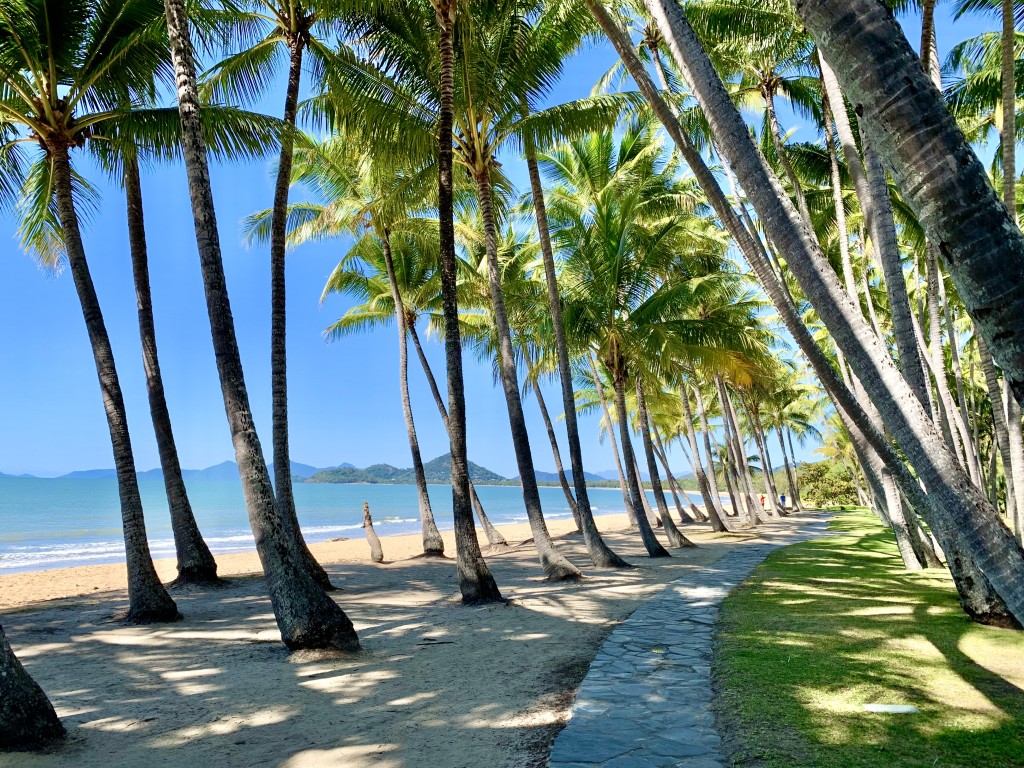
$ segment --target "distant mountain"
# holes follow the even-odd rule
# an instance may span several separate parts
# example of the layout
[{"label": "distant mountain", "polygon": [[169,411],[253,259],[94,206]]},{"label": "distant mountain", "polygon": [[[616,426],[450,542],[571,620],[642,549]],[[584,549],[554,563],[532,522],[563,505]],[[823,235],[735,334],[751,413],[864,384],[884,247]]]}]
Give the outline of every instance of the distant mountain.
[{"label": "distant mountain", "polygon": [[14,475],[0,472],[0,478],[18,478],[23,479],[27,478],[36,479],[36,476],[29,474],[24,474]]},{"label": "distant mountain", "polygon": [[116,471],[113,469],[93,469],[91,470],[86,470],[74,471],[60,476],[56,479],[99,479],[116,478]]},{"label": "distant mountain", "polygon": [[[615,470],[605,470],[600,472],[596,473],[600,479],[618,482],[619,478],[618,472]],[[640,477],[644,482],[649,482],[650,478],[649,474],[641,470]]]},{"label": "distant mountain", "polygon": [[[416,482],[412,468],[398,468],[388,464],[375,464],[363,469],[356,468],[351,465],[345,465],[332,469],[319,471],[307,478],[304,482],[317,483],[354,483],[385,484],[406,484]],[[450,483],[450,454],[444,454],[423,465],[427,483]],[[469,461],[469,474],[475,483],[506,482],[507,478]]]},{"label": "distant mountain", "polygon": [[[239,477],[237,465],[234,461],[227,461],[202,469],[182,469],[183,479],[190,480],[221,481],[237,481]],[[113,468],[76,471],[63,475],[57,479],[116,479],[116,472]],[[325,469],[292,461],[291,466],[293,476],[303,480]],[[140,479],[154,479],[158,480],[163,478],[163,471],[160,467],[136,473]],[[350,468],[354,466],[346,463],[328,469]],[[274,468],[272,463],[267,467],[273,478]],[[0,477],[9,477],[1,473]],[[31,477],[26,474],[22,477]]]},{"label": "distant mountain", "polygon": [[[538,482],[547,482],[556,483],[560,481],[557,472],[534,471]],[[596,474],[584,471],[584,477],[586,482],[603,482],[608,479],[599,474]],[[571,484],[573,481],[573,476],[571,470],[565,472],[567,481]],[[519,475],[512,479],[519,481]],[[617,476],[613,479],[618,480]]]}]

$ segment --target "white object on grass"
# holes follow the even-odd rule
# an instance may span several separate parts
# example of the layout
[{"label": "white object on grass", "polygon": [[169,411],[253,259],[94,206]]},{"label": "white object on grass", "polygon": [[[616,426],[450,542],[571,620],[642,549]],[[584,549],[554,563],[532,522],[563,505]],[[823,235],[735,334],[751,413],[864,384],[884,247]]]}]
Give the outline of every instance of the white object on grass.
[{"label": "white object on grass", "polygon": [[921,712],[917,707],[910,705],[901,705],[879,704],[871,703],[862,705],[865,710],[876,713],[903,714],[916,714]]}]

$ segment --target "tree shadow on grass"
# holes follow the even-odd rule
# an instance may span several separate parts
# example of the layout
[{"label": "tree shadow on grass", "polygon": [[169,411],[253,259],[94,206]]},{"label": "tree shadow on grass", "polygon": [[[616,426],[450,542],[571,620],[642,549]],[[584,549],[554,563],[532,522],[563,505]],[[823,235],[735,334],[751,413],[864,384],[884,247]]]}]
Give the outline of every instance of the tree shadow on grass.
[{"label": "tree shadow on grass", "polygon": [[[724,605],[715,646],[716,711],[736,766],[832,767],[902,766],[935,768],[1024,765],[1024,634],[973,625],[960,610],[948,575],[904,572],[888,531],[861,515],[839,516],[833,525],[845,536],[800,544],[774,553]],[[922,712],[916,715],[875,714],[862,710],[865,703],[915,704]]]}]

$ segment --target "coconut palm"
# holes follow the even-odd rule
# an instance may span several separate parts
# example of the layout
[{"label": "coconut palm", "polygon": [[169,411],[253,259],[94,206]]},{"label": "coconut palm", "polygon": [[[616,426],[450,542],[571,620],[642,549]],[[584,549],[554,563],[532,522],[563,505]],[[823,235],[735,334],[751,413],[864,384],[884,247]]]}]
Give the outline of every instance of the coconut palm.
[{"label": "coconut palm", "polygon": [[154,73],[166,70],[166,51],[159,3],[154,0],[95,0],[84,4],[7,2],[0,4],[0,57],[4,71],[0,111],[9,130],[3,161],[5,174],[16,176],[26,172],[25,143],[41,150],[32,170],[22,177],[27,185],[23,199],[36,216],[22,224],[23,239],[32,247],[48,236],[55,252],[65,252],[83,312],[100,383],[117,473],[129,579],[129,618],[136,622],[173,621],[179,617],[177,608],[159,580],[151,560],[123,398],[110,342],[82,243],[79,208],[88,185],[74,172],[71,155],[92,140],[99,140],[149,94]]},{"label": "coconut palm", "polygon": [[[728,230],[771,299],[791,335],[812,366],[818,378],[858,438],[877,452],[880,464],[889,472],[902,493],[931,520],[966,520],[956,496],[926,494],[882,433],[880,417],[868,413],[847,383],[839,376],[812,336],[763,245],[759,245],[722,192],[718,181],[645,71],[623,29],[596,0],[587,0],[587,6],[615,47],[623,63],[693,171],[715,211]],[[977,563],[967,550],[974,551],[980,544],[969,522],[963,534],[955,525],[936,522],[931,526],[946,538],[942,543],[966,612],[980,621],[1002,622],[1007,620],[1008,610]],[[713,123],[718,137],[727,136],[730,150],[735,142],[743,143],[748,135],[719,79],[694,38],[687,31],[686,52],[696,64],[701,87],[699,93],[706,116],[729,117],[728,131],[721,122]],[[770,201],[788,211],[785,218],[762,219],[763,226],[786,227],[786,219],[798,215],[779,195],[770,178],[757,189],[763,203]],[[673,28],[687,30],[686,23],[668,8],[658,4],[655,15],[660,30],[671,29],[666,13],[672,14]],[[743,157],[745,171],[756,177],[765,172],[763,163],[755,154],[731,155],[730,164]],[[815,253],[800,235],[790,231],[779,241],[785,249]],[[942,485],[948,476],[928,465],[927,448],[917,444],[914,458],[924,463],[934,481]],[[902,387],[895,381],[887,390],[874,381],[872,396],[891,402],[890,389]],[[675,62],[684,61],[678,38],[665,36]],[[820,290],[821,284],[802,282],[815,274],[804,271],[800,282]],[[902,433],[906,439],[915,439],[904,420]],[[928,420],[924,415],[915,417],[915,427]],[[903,394],[896,401],[896,407],[910,399]],[[815,269],[824,275],[831,270],[823,265]],[[986,523],[984,538],[993,531]],[[843,301],[830,294],[828,302]],[[832,322],[846,315],[828,316]],[[697,81],[684,69],[689,81]]]},{"label": "coconut palm", "polygon": [[[1024,568],[1024,554],[985,499],[973,489],[954,456],[948,452],[904,380],[886,355],[880,354],[872,333],[835,280],[833,273],[807,231],[797,225],[798,218],[789,201],[778,194],[778,185],[766,170],[741,119],[707,57],[679,9],[659,0],[647,0],[647,5],[667,41],[676,62],[683,69],[711,124],[722,150],[756,208],[762,223],[777,247],[790,255],[789,267],[810,300],[819,308],[819,313],[882,414],[883,419],[929,488],[930,512],[940,517],[948,515],[948,524],[933,525],[934,529],[954,530],[985,576],[1015,616],[1024,606],[1018,606],[1016,568]],[[998,603],[981,594],[974,614],[983,620],[1000,621]],[[875,447],[884,454],[889,450],[873,427],[865,421]],[[812,354],[808,354],[821,380],[835,379]],[[946,540],[942,547],[948,551],[947,544],[957,549],[958,542]],[[913,496],[917,493],[905,482],[904,491]],[[961,590],[969,588],[969,583],[960,583]],[[845,60],[842,66],[854,66]]]},{"label": "coconut palm", "polygon": [[[720,265],[721,233],[709,222],[685,209],[694,204],[695,189],[674,179],[675,165],[662,159],[663,148],[649,126],[635,122],[625,126],[619,142],[607,131],[560,145],[541,157],[542,168],[556,184],[547,197],[555,244],[563,255],[562,284],[567,303],[566,321],[577,346],[592,347],[612,377],[626,476],[634,507],[639,513],[643,499],[634,465],[625,393],[648,373],[657,377],[670,368],[670,360],[708,361],[725,358],[714,342],[722,341],[720,330],[694,320],[687,312],[702,282],[697,276],[717,271]],[[649,555],[662,557],[665,553],[643,515],[636,518]],[[662,509],[667,534],[675,547],[685,541]],[[648,457],[648,468],[653,464],[653,445]]]},{"label": "coconut palm", "polygon": [[[455,138],[455,160],[466,169],[476,185],[485,232],[494,317],[501,345],[502,379],[527,511],[538,550],[551,578],[579,578],[579,571],[557,552],[546,531],[524,419],[503,298],[497,258],[498,225],[493,196],[498,167],[497,153],[503,146],[521,144],[527,139],[540,146],[561,133],[606,125],[621,110],[622,98],[595,97],[524,115],[523,98],[543,94],[560,64],[559,50],[549,50],[542,35],[530,35],[530,31],[553,23],[546,7],[511,1],[494,4],[468,4],[460,28],[459,78],[454,103],[458,134]],[[404,148],[422,146],[434,133],[433,106],[438,102],[430,72],[432,51],[423,42],[423,26],[405,13],[389,16],[375,31],[362,35],[370,60],[384,62],[387,71],[349,70],[348,85],[331,86],[336,101],[342,101],[365,122],[367,113],[374,116],[368,121],[388,132],[400,131]],[[600,538],[588,536],[593,560]]]},{"label": "coconut palm", "polygon": [[[291,207],[289,214],[292,227],[288,238],[295,244],[314,239],[351,234],[357,239],[328,279],[324,294],[354,290],[363,294],[368,306],[355,308],[326,331],[332,340],[381,321],[381,300],[390,305],[389,319],[395,319],[399,332],[400,390],[418,495],[424,550],[427,555],[443,555],[444,545],[433,517],[408,388],[408,328],[416,322],[415,310],[407,307],[402,294],[430,293],[429,285],[437,282],[435,272],[415,249],[417,232],[411,237],[402,232],[403,225],[423,227],[431,222],[409,218],[411,204],[423,208],[428,195],[430,175],[420,170],[405,174],[384,169],[367,154],[356,151],[349,137],[337,137],[320,142],[301,136],[295,151],[292,181],[305,184],[323,202]],[[245,223],[252,235],[263,238],[274,229],[274,211],[255,213]],[[376,287],[384,289],[384,296],[369,289],[376,276]]]},{"label": "coconut palm", "polygon": [[[977,323],[1018,402],[1024,401],[1024,283],[1016,278],[1024,269],[1024,237],[993,190],[983,167],[945,107],[940,95],[916,62],[918,58],[890,13],[873,0],[799,0],[795,6],[835,71],[845,92],[877,135],[877,147],[890,166],[931,241],[938,248],[969,314]],[[938,156],[952,158],[942,173],[922,175],[925,170],[935,170],[930,158]],[[896,81],[907,99],[891,100]],[[1013,88],[1005,101],[1012,102]],[[928,125],[927,136],[920,128]]]},{"label": "coconut palm", "polygon": [[287,81],[282,118],[287,129],[282,135],[273,202],[270,243],[271,303],[271,367],[274,486],[283,521],[298,541],[303,556],[318,582],[330,590],[331,584],[326,573],[309,552],[301,533],[294,502],[288,430],[286,323],[286,248],[288,201],[304,57],[308,55],[315,73],[323,72],[333,57],[331,46],[342,29],[343,13],[361,5],[342,0],[223,0],[219,13],[214,14],[214,31],[228,48],[241,47],[203,74],[203,90],[215,99],[230,103],[242,100],[251,101],[263,96],[283,60],[287,59]]},{"label": "coconut palm", "polygon": [[182,143],[209,318],[222,392],[250,520],[282,639],[290,649],[334,647],[354,652],[360,646],[351,621],[314,578],[298,542],[277,508],[274,492],[250,408],[224,274],[205,145],[200,118],[200,99],[184,0],[164,0],[179,100],[178,106],[182,127]]}]

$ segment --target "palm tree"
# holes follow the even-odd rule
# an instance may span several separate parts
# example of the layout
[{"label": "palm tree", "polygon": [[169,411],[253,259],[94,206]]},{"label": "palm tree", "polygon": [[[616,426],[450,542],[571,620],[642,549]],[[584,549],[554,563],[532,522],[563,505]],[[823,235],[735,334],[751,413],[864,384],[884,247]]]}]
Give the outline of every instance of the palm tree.
[{"label": "palm tree", "polygon": [[217,564],[197,525],[186,490],[175,442],[160,369],[150,286],[141,179],[137,156],[130,154],[125,157],[124,178],[132,269],[137,301],[139,325],[150,410],[170,513],[177,560],[178,575],[175,585],[222,583],[217,576]]},{"label": "palm tree", "polygon": [[[1024,282],[1017,278],[1024,270],[1024,238],[990,184],[984,169],[944,105],[941,96],[917,63],[917,57],[895,20],[875,0],[797,0],[797,10],[835,70],[843,89],[877,136],[878,150],[892,167],[909,204],[915,211],[931,242],[938,248],[967,310],[978,325],[1018,402],[1024,402]],[[935,157],[950,158],[936,174]],[[890,98],[897,91],[906,98]]]},{"label": "palm tree", "polygon": [[184,0],[164,0],[178,95],[184,156],[210,324],[221,387],[250,520],[282,638],[290,649],[331,647],[354,652],[360,643],[350,620],[315,579],[293,533],[285,524],[279,511],[250,408],[225,279],[204,139],[200,121],[200,101]]},{"label": "palm tree", "polygon": [[[671,369],[671,360],[710,361],[716,357],[716,330],[687,316],[700,280],[690,277],[718,269],[721,241],[714,227],[700,217],[684,211],[692,202],[693,188],[674,180],[674,166],[660,161],[662,147],[646,124],[628,124],[619,143],[608,133],[593,134],[555,148],[541,157],[542,168],[559,184],[547,195],[555,242],[564,256],[562,283],[567,302],[566,322],[577,345],[594,348],[612,378],[627,480],[644,544],[652,556],[664,556],[642,511],[643,498],[634,464],[626,404],[627,382],[633,389],[645,371],[656,377]],[[672,545],[685,544],[670,518],[664,523]]]},{"label": "palm tree", "polygon": [[285,51],[288,59],[288,74],[283,114],[286,131],[282,134],[274,194],[270,244],[271,298],[271,367],[274,486],[282,519],[286,527],[297,540],[303,556],[317,581],[327,589],[331,588],[330,578],[308,550],[298,521],[293,494],[288,422],[286,327],[286,248],[288,199],[304,54],[309,54],[315,70],[322,71],[334,56],[329,46],[341,29],[342,12],[346,4],[337,0],[224,0],[224,11],[217,15],[215,33],[221,35],[227,45],[241,41],[244,49],[229,56],[203,75],[204,91],[225,102],[258,97],[269,83],[274,82],[273,73]]},{"label": "palm tree", "polygon": [[[132,0],[122,3],[94,1],[84,5],[57,2],[31,5],[11,3],[0,5],[0,57],[5,63],[0,109],[7,124],[28,133],[10,143],[4,157],[6,174],[17,175],[23,166],[19,143],[38,145],[42,154],[28,178],[25,199],[36,203],[36,222],[51,223],[48,234],[67,258],[82,308],[102,393],[117,473],[128,568],[129,619],[139,623],[179,619],[177,608],[158,578],[150,556],[125,407],[110,342],[82,243],[77,205],[85,184],[72,168],[72,151],[100,138],[130,113],[130,99],[137,103],[147,96],[153,75],[164,66],[167,45],[161,40],[160,5],[156,0]],[[31,246],[34,237],[32,221],[23,226],[23,236]]]},{"label": "palm tree", "polygon": [[[579,571],[556,551],[544,523],[516,374],[497,264],[497,221],[493,196],[498,152],[505,144],[521,144],[528,137],[537,146],[568,127],[577,131],[608,123],[620,111],[623,99],[598,97],[523,115],[523,98],[543,93],[561,59],[529,31],[553,23],[542,13],[537,18],[535,4],[508,3],[469,5],[459,29],[461,52],[455,118],[458,125],[455,160],[465,167],[477,187],[484,228],[495,322],[500,342],[501,377],[523,485],[524,500],[536,544],[550,578],[579,578]],[[423,46],[421,26],[404,14],[395,14],[376,32],[363,35],[371,60],[382,59],[388,66],[387,76],[363,69],[345,91],[339,88],[335,98],[350,101],[350,108],[372,111],[372,122],[392,131],[401,130],[404,145],[422,145],[424,135],[432,135],[435,92],[429,69],[432,65],[431,52]],[[596,528],[588,539],[597,545]],[[357,84],[371,83],[372,93]],[[484,62],[499,62],[497,70]]]},{"label": "palm tree", "polygon": [[440,263],[447,371],[449,392],[448,429],[451,446],[452,482],[459,582],[464,604],[501,601],[501,595],[480,551],[473,521],[470,495],[466,435],[466,419],[457,292],[457,260],[455,248],[453,164],[454,77],[455,71],[454,39],[457,11],[460,0],[430,0],[438,33],[437,122],[438,147]]},{"label": "palm tree", "polygon": [[[1024,591],[1014,573],[1024,569],[1024,554],[982,495],[977,492],[934,430],[926,414],[887,355],[881,354],[870,330],[841,288],[808,232],[795,224],[799,220],[789,201],[779,194],[777,182],[767,173],[742,120],[680,10],[659,0],[646,1],[666,39],[678,65],[683,69],[714,130],[721,149],[749,195],[766,230],[777,247],[790,255],[789,266],[809,299],[816,305],[838,346],[842,348],[891,431],[929,488],[929,512],[946,522],[932,525],[934,530],[954,531],[961,541],[942,541],[945,551],[963,544],[1014,616],[1024,612]],[[983,620],[1000,621],[998,603],[981,594],[974,614]],[[872,444],[883,454],[890,451],[874,427],[865,422],[865,432],[872,435]],[[807,353],[821,379],[834,381],[834,374],[824,368],[814,353]],[[907,482],[903,490],[912,496],[918,495]]]},{"label": "palm tree", "polygon": [[30,749],[43,746],[48,742],[64,738],[65,730],[45,694],[24,668],[13,652],[1,625],[0,628],[0,751]]},{"label": "palm tree", "polygon": [[[868,415],[845,381],[840,378],[813,338],[794,304],[792,296],[763,248],[759,247],[722,192],[718,182],[645,71],[624,31],[596,0],[587,0],[587,6],[615,47],[624,64],[701,184],[709,202],[734,239],[778,311],[784,323],[844,418],[863,442],[877,452],[879,459],[906,497],[933,523],[932,528],[939,532],[965,611],[979,621],[1000,622],[1011,621],[1006,607],[971,554],[978,548],[979,542],[947,522],[958,517],[963,523],[967,519],[949,506],[961,503],[945,495],[941,499],[935,494],[927,495],[882,433],[880,419]],[[693,52],[701,75],[714,93],[714,108],[703,105],[708,115],[733,115],[734,109],[717,76],[701,54],[696,40],[688,41],[688,52],[693,42],[697,47]],[[747,135],[747,129],[733,121],[730,125],[729,141],[738,141]],[[744,160],[755,160],[746,167],[756,173],[764,167],[760,161],[744,155]],[[677,41],[670,41],[674,60],[682,61]],[[916,446],[915,459],[926,461],[924,446]],[[889,398],[889,391],[875,386],[873,396]],[[930,476],[941,485],[945,482],[944,473],[932,471]],[[667,28],[667,18],[658,19],[659,29]],[[784,238],[780,241],[788,248],[793,240]],[[790,206],[788,216],[796,216]],[[718,136],[724,126],[718,125]],[[803,244],[798,236],[795,243]]]},{"label": "palm tree", "polygon": [[[414,292],[430,294],[429,287],[436,283],[435,272],[416,250],[418,232],[403,236],[402,226],[429,225],[430,221],[410,219],[408,205],[423,207],[429,176],[421,170],[405,175],[380,168],[370,155],[354,151],[355,142],[343,135],[320,142],[302,136],[294,153],[292,180],[310,188],[324,203],[290,207],[290,241],[297,245],[307,240],[351,234],[357,239],[328,279],[322,299],[330,292],[361,292],[367,304],[354,308],[326,331],[329,338],[336,339],[349,332],[395,318],[399,332],[399,365],[401,398],[415,476],[425,555],[443,555],[444,545],[433,517],[408,388],[408,329],[416,323],[418,313],[402,298]],[[263,239],[274,229],[273,210],[253,214],[245,224],[251,235]],[[396,269],[396,251],[401,269]]]}]

